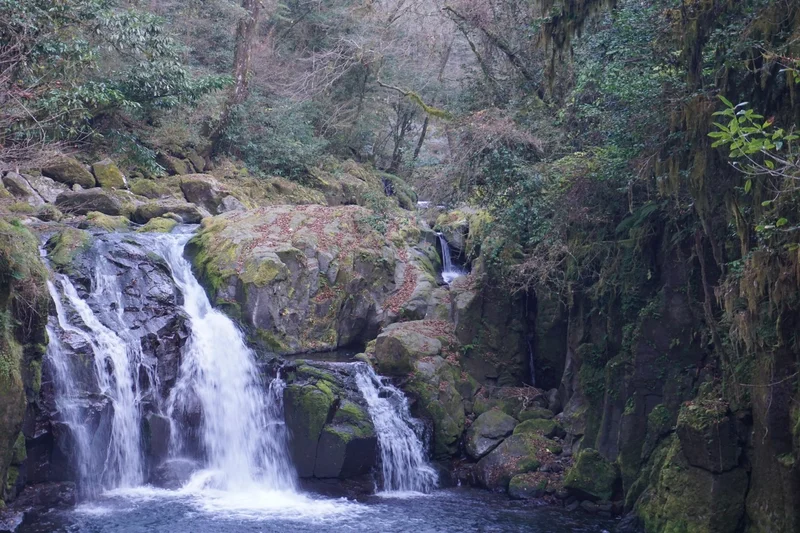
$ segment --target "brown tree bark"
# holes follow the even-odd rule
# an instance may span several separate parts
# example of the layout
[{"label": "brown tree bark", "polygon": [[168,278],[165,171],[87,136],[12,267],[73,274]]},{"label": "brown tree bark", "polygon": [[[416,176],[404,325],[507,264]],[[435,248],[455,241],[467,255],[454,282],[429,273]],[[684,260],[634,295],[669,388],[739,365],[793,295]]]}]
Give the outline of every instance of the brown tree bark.
[{"label": "brown tree bark", "polygon": [[252,60],[252,52],[261,13],[261,0],[242,0],[242,7],[247,14],[239,21],[237,26],[234,56],[234,83],[222,113],[219,123],[211,136],[212,145],[211,150],[212,154],[216,153],[226,129],[230,126],[231,115],[235,107],[242,104],[248,96],[249,76]]}]

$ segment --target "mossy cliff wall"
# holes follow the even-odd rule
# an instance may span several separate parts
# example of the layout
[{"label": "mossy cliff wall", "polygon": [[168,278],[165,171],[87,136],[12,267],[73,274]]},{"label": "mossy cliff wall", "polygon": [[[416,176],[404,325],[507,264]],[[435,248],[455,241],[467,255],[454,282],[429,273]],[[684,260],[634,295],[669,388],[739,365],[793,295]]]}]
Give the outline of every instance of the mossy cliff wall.
[{"label": "mossy cliff wall", "polygon": [[47,343],[45,327],[48,313],[49,298],[46,285],[47,271],[40,259],[38,241],[34,235],[19,223],[0,220],[0,504],[14,498],[25,482],[26,438],[34,436],[23,433],[23,425],[30,406],[38,398],[40,390],[42,357]]}]

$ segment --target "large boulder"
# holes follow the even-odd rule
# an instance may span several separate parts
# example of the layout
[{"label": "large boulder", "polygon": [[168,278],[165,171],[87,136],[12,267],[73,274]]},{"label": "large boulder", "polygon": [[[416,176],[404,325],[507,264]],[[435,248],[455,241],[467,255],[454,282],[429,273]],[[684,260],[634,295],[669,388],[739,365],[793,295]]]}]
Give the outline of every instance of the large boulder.
[{"label": "large boulder", "polygon": [[321,351],[367,341],[377,335],[379,327],[390,316],[397,316],[416,287],[419,270],[424,269],[416,260],[421,255],[419,237],[410,218],[399,219],[383,236],[369,223],[373,214],[368,210],[354,206],[336,207],[304,206],[273,206],[245,212],[227,213],[204,221],[202,229],[187,247],[196,273],[216,303],[241,319],[250,331],[252,339],[273,352],[285,354]]},{"label": "large boulder", "polygon": [[440,339],[426,334],[421,327],[417,328],[418,322],[401,323],[391,324],[383,330],[376,340],[375,355],[377,367],[381,374],[388,375],[406,375],[413,371],[415,362],[418,358],[435,356],[441,353],[442,343]]},{"label": "large boulder", "polygon": [[481,485],[491,490],[507,490],[511,480],[515,475],[538,471],[541,464],[547,462],[552,453],[549,449],[554,446],[552,442],[538,435],[526,433],[522,434],[515,434],[507,438],[491,452],[480,460],[476,466],[476,476]]},{"label": "large boulder", "polygon": [[410,375],[404,389],[417,401],[416,408],[421,416],[431,421],[433,425],[433,441],[434,455],[441,460],[457,454],[466,422],[465,403],[471,401],[478,387],[477,383],[462,369],[459,359],[460,349],[453,333],[452,324],[444,321],[423,320],[398,323],[386,327],[370,350],[370,355],[374,358],[378,372],[395,375]]},{"label": "large boulder", "polygon": [[42,205],[46,202],[42,198],[22,175],[12,172],[8,172],[2,179],[3,184],[8,191],[17,199],[28,203],[32,206],[37,207]]},{"label": "large boulder", "polygon": [[230,211],[241,210],[245,208],[243,204],[238,200],[225,191],[223,186],[212,176],[200,174],[183,176],[180,181],[180,187],[187,201],[201,206],[214,215]]},{"label": "large boulder", "polygon": [[137,206],[133,215],[134,222],[144,224],[152,219],[162,217],[170,213],[179,216],[183,223],[192,224],[200,223],[208,213],[194,204],[171,199],[167,200],[160,200],[148,202]]},{"label": "large boulder", "polygon": [[367,474],[376,463],[377,445],[377,436],[363,399],[354,382],[351,367],[327,367],[322,363],[300,361],[295,369],[288,373],[288,384],[284,391],[285,418],[290,434],[290,451],[299,476],[305,478],[352,478]]},{"label": "large boulder", "polygon": [[514,418],[498,410],[491,410],[482,414],[475,420],[467,431],[465,437],[465,445],[468,456],[474,460],[478,460],[494,449],[499,443],[513,432],[517,422]]},{"label": "large boulder", "polygon": [[57,196],[56,205],[62,212],[75,215],[85,215],[90,212],[97,212],[113,216],[118,216],[123,214],[124,210],[122,201],[112,193],[99,188],[70,192],[65,192]]},{"label": "large boulder", "polygon": [[95,177],[98,183],[102,188],[115,189],[123,189],[127,185],[125,177],[115,163],[110,159],[106,159],[92,164],[92,169]]},{"label": "large boulder", "polygon": [[595,501],[600,500],[611,500],[619,480],[619,473],[616,467],[604,458],[595,449],[586,449],[579,452],[572,468],[568,471],[564,481],[564,487],[582,499]]},{"label": "large boulder", "polygon": [[69,186],[63,183],[59,183],[52,179],[45,176],[38,176],[26,175],[25,177],[27,181],[45,202],[50,203],[55,203],[59,195],[70,190]]},{"label": "large boulder", "polygon": [[348,478],[357,477],[368,473],[374,465],[377,451],[377,438],[374,427],[367,411],[361,406],[351,401],[345,400],[339,404],[332,421],[323,428],[318,444],[314,472],[314,476],[318,478]]},{"label": "large boulder", "polygon": [[92,174],[85,166],[75,159],[70,157],[62,157],[41,170],[45,176],[58,182],[67,184],[68,186],[78,185],[86,189],[95,187],[96,183],[95,177]]}]

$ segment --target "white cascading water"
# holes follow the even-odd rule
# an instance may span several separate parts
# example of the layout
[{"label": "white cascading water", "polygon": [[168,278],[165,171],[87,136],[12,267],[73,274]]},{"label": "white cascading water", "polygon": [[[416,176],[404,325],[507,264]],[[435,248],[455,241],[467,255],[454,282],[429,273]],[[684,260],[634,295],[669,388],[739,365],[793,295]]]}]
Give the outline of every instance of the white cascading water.
[{"label": "white cascading water", "polygon": [[[65,333],[81,337],[91,346],[96,379],[100,394],[112,402],[112,417],[111,438],[99,479],[82,479],[85,491],[97,490],[92,484],[98,482],[105,488],[130,487],[141,485],[143,481],[143,464],[141,452],[141,437],[139,405],[137,399],[134,377],[138,372],[139,361],[133,359],[127,345],[119,335],[101,323],[87,303],[81,299],[69,278],[63,275],[57,275],[56,279],[61,290],[61,295],[54,284],[49,285],[56,307],[59,326]],[[70,384],[71,376],[64,380],[56,375],[61,394],[57,394],[57,402],[71,403],[66,416],[77,416],[76,395]],[[50,360],[56,372],[68,372],[66,358],[62,356],[57,336],[53,331],[51,335]],[[88,331],[71,322],[63,303],[63,297]],[[80,435],[84,428],[75,434],[77,446],[85,445],[88,438]],[[89,475],[91,468],[87,465],[79,465],[81,475]],[[87,448],[78,453],[87,454]]]},{"label": "white cascading water", "polygon": [[442,276],[443,280],[449,285],[458,277],[465,275],[463,271],[453,264],[449,245],[443,234],[437,233],[442,251],[442,267],[443,265]]},{"label": "white cascading water", "polygon": [[419,435],[422,429],[419,422],[411,416],[407,399],[401,390],[385,382],[365,363],[356,363],[356,383],[365,400],[377,434],[381,456],[383,487],[384,492],[431,492],[437,485],[439,477],[428,461],[424,446]]},{"label": "white cascading water", "polygon": [[[205,487],[225,491],[243,491],[255,487],[271,490],[293,490],[296,477],[287,452],[287,435],[282,412],[283,381],[274,379],[265,394],[252,351],[246,345],[241,332],[227,316],[213,308],[204,290],[192,273],[190,264],[182,255],[188,235],[153,236],[154,247],[170,266],[174,280],[184,296],[183,308],[191,320],[191,336],[184,350],[179,379],[168,400],[168,414],[172,415],[194,396],[200,401],[203,414],[203,436],[208,469],[194,476],[191,482],[197,488]],[[175,433],[181,430],[173,423]]]}]

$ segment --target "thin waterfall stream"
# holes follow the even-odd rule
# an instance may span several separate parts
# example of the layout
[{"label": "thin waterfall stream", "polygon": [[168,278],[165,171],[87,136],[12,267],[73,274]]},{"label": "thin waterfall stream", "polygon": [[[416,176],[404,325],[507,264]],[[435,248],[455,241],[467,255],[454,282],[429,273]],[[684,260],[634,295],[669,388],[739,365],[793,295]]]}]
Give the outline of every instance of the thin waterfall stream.
[{"label": "thin waterfall stream", "polygon": [[437,485],[439,477],[428,461],[426,452],[420,437],[423,430],[420,422],[411,416],[407,399],[401,391],[378,376],[371,367],[363,363],[356,363],[356,383],[365,399],[377,433],[381,455],[383,490],[388,493],[397,492],[431,492]]},{"label": "thin waterfall stream", "polygon": [[449,285],[457,278],[466,274],[463,270],[453,263],[451,251],[449,244],[442,233],[438,233],[437,235],[439,239],[442,255],[442,277],[445,283]]}]

